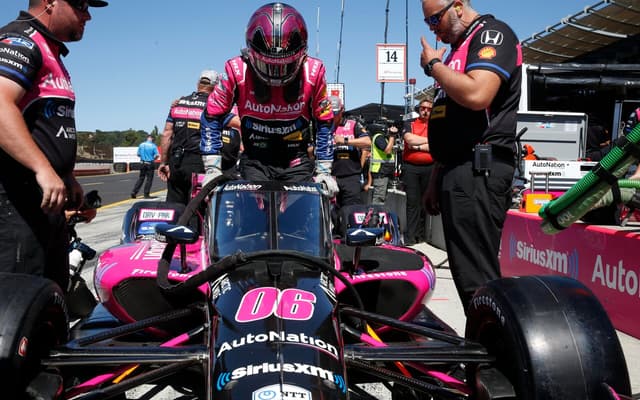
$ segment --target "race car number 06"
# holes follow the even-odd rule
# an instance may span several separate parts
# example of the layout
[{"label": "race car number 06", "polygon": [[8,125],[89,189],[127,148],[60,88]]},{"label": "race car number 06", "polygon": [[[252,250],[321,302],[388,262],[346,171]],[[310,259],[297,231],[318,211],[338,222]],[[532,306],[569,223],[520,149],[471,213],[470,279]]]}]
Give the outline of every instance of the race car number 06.
[{"label": "race car number 06", "polygon": [[254,288],[243,295],[235,317],[236,321],[241,322],[252,322],[267,318],[273,315],[281,319],[296,320],[308,320],[313,316],[316,300],[315,294],[307,291],[296,289],[288,289],[282,290],[272,287]]}]

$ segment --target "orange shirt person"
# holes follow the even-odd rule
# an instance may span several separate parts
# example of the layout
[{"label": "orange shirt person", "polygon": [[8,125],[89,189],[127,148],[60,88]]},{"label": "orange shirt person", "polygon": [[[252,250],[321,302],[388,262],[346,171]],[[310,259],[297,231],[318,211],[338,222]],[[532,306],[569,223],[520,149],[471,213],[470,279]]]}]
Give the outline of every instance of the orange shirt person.
[{"label": "orange shirt person", "polygon": [[419,117],[413,121],[405,123],[403,136],[404,142],[403,157],[402,180],[405,185],[407,200],[406,212],[407,216],[407,225],[405,231],[405,244],[410,245],[422,242],[426,240],[425,224],[426,220],[426,213],[422,205],[422,196],[428,186],[434,161],[429,151],[428,128],[428,122],[432,106],[431,99],[423,99],[418,106]]}]

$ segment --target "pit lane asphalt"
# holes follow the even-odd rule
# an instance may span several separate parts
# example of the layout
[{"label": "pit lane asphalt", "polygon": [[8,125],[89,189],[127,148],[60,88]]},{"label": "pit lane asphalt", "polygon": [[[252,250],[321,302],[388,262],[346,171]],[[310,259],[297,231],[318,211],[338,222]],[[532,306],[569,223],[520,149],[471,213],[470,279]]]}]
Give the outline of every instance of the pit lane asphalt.
[{"label": "pit lane asphalt", "polygon": [[[426,243],[411,246],[421,251],[431,259],[433,265],[442,265],[436,271],[437,278],[436,289],[429,303],[430,309],[440,318],[460,334],[464,334],[465,318],[447,263],[446,252]],[[119,244],[122,220],[125,212],[137,200],[130,199],[109,204],[105,204],[98,211],[96,218],[90,224],[77,224],[76,229],[81,240],[99,253],[111,247]],[[632,393],[640,393],[640,340],[618,331],[618,336],[624,352],[627,363],[632,385]],[[192,398],[168,388],[159,387],[155,385],[147,385],[142,388],[127,392],[128,399],[161,400],[177,399],[186,400]],[[377,385],[366,389],[372,391],[374,396],[386,400],[391,397],[388,391],[382,387]],[[92,288],[93,271],[96,263],[95,259],[86,264],[83,275]],[[163,201],[166,194],[166,190],[152,193],[156,201]]]}]

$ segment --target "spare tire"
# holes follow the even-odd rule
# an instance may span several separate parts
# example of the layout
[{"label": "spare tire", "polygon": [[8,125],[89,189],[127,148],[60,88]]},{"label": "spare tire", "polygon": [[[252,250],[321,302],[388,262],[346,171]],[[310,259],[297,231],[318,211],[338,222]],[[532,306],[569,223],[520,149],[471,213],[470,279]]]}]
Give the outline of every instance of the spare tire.
[{"label": "spare tire", "polygon": [[[602,306],[590,290],[575,279],[556,276],[527,276],[494,280],[479,289],[472,299],[468,314],[466,337],[485,346],[490,353],[496,357],[495,367],[511,382],[519,399],[525,400],[542,399],[613,399],[606,386],[612,387],[618,394],[630,396],[630,382],[625,359],[615,330]],[[468,378],[477,380],[477,374]]]},{"label": "spare tire", "polygon": [[13,273],[0,273],[0,387],[2,387],[2,398],[13,399],[20,398],[29,382],[37,375],[41,368],[40,361],[55,346],[66,342],[68,335],[68,316],[63,293],[57,284],[45,278],[29,275]]},{"label": "spare tire", "polygon": [[128,165],[127,164],[127,163],[122,162],[118,162],[113,164],[113,168],[114,172],[119,173],[123,173],[127,172]]}]

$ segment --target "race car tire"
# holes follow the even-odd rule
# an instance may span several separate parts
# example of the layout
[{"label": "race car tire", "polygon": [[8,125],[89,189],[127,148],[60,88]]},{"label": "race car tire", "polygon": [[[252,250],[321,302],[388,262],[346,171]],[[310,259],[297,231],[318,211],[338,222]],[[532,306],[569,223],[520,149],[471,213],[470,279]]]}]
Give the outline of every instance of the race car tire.
[{"label": "race car tire", "polygon": [[[490,282],[476,291],[468,311],[466,338],[482,344],[496,359],[495,368],[504,374],[513,386],[519,400],[544,399],[613,399],[606,385],[614,389],[619,394],[630,396],[630,382],[625,359],[615,330],[602,306],[590,290],[579,282],[571,278],[555,276],[528,276],[524,277],[499,279]],[[467,377],[477,388],[482,387],[477,370],[469,369]]]},{"label": "race car tire", "polygon": [[30,275],[14,273],[0,273],[0,378],[3,398],[19,399],[30,381],[40,372],[40,360],[55,346],[66,342],[68,335],[68,327],[69,321],[63,293],[59,286],[54,282],[44,278]]}]

